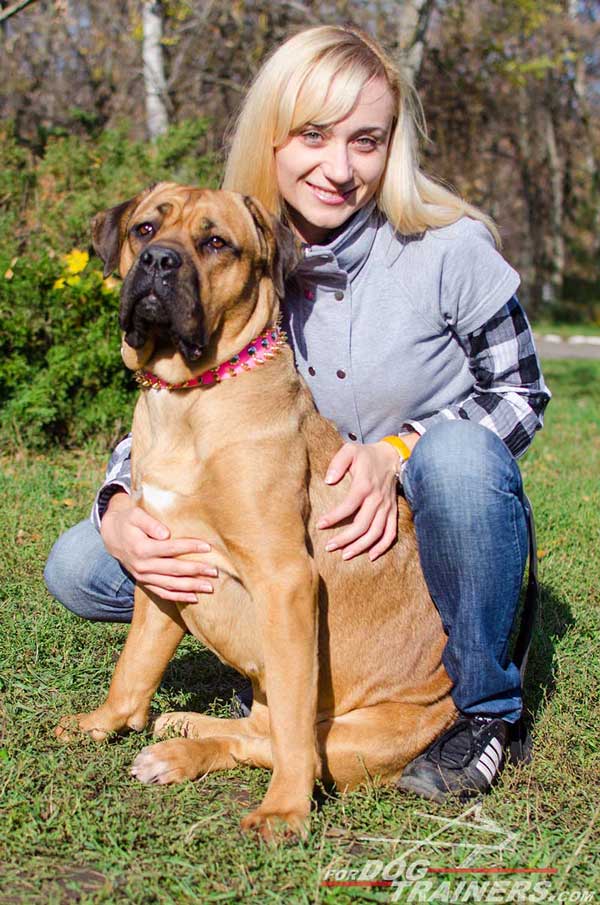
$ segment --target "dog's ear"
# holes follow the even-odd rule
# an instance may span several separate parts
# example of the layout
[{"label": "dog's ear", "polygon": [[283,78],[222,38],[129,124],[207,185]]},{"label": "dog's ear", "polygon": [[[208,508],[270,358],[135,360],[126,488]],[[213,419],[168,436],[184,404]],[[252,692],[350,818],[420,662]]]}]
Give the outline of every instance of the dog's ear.
[{"label": "dog's ear", "polygon": [[273,265],[273,278],[278,297],[283,298],[285,289],[285,283],[288,278],[295,270],[302,259],[302,246],[300,240],[295,236],[290,228],[285,225],[277,218],[273,218],[274,224],[275,248],[275,259]]},{"label": "dog's ear", "polygon": [[91,220],[92,240],[94,250],[104,263],[104,277],[108,276],[118,267],[121,249],[126,233],[128,218],[140,201],[162,183],[154,183],[132,198],[104,212],[99,213]]},{"label": "dog's ear", "polygon": [[294,235],[291,230],[278,219],[272,215],[255,199],[249,196],[244,196],[244,203],[248,209],[255,223],[264,259],[268,267],[278,297],[283,299],[285,288],[285,282],[300,262],[302,255],[300,242]]},{"label": "dog's ear", "polygon": [[121,248],[125,234],[125,225],[127,221],[128,215],[136,204],[139,196],[136,196],[108,210],[95,215],[91,221],[92,241],[95,252],[100,257],[104,264],[103,276],[107,277],[117,268],[119,261]]}]

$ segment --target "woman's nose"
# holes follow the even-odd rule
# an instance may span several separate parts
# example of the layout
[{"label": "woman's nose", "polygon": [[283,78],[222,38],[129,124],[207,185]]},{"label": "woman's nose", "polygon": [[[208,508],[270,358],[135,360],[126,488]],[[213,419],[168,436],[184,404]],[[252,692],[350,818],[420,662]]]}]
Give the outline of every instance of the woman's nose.
[{"label": "woman's nose", "polygon": [[321,167],[324,174],[329,180],[337,185],[343,185],[351,182],[353,175],[353,170],[349,155],[348,149],[345,143],[339,144],[332,142],[327,149],[327,152],[322,162]]}]

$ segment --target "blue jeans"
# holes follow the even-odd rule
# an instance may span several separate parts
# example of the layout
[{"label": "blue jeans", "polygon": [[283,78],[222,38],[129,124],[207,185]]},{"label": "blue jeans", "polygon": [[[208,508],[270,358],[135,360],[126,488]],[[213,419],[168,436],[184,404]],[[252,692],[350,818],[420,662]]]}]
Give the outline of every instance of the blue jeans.
[{"label": "blue jeans", "polygon": [[[521,686],[518,668],[508,660],[508,645],[517,609],[528,549],[527,519],[519,468],[504,443],[488,429],[463,420],[438,423],[430,428],[417,445],[405,469],[403,479],[404,493],[413,513],[421,564],[429,590],[439,612],[448,640],[442,660],[454,684],[452,695],[457,708],[463,713],[496,715],[512,723],[521,715]],[[128,622],[132,616],[134,583],[122,566],[107,553],[95,528],[87,521],[73,527],[56,542],[46,566],[45,577],[49,591],[68,608],[82,617],[94,620]]]},{"label": "blue jeans", "polygon": [[132,618],[135,581],[119,562],[106,551],[101,536],[89,519],[77,524],[61,536],[54,545],[45,568],[44,577],[49,592],[67,608],[81,617],[95,621],[118,622],[130,622]]}]

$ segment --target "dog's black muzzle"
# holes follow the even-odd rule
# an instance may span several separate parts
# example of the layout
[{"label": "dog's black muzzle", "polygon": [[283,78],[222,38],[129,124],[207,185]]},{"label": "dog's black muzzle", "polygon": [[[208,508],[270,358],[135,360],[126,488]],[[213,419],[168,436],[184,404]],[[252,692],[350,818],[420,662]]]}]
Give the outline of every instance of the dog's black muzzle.
[{"label": "dog's black muzzle", "polygon": [[125,278],[121,292],[120,325],[125,333],[125,341],[133,348],[141,348],[151,334],[169,338],[187,360],[196,360],[201,356],[205,342],[202,312],[199,300],[199,283],[197,271],[186,255],[175,248],[166,245],[154,244],[146,247],[141,253]]},{"label": "dog's black muzzle", "polygon": [[182,260],[181,255],[174,249],[166,246],[154,245],[145,249],[139,256],[139,265],[146,271],[150,273],[157,273],[163,277],[167,277],[182,266]]}]

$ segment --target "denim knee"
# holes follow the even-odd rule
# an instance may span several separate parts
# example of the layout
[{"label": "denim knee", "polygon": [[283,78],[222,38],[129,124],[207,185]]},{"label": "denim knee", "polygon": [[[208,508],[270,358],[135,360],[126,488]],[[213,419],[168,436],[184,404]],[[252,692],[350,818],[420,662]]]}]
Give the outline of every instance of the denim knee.
[{"label": "denim knee", "polygon": [[68,609],[83,618],[104,621],[129,622],[132,614],[134,585],[133,581],[117,560],[107,553],[101,537],[90,521],[86,520],[74,526],[58,538],[51,551],[44,572],[44,577],[49,593]]},{"label": "denim knee", "polygon": [[444,498],[455,504],[463,492],[478,494],[492,488],[499,489],[522,496],[522,483],[519,469],[509,449],[494,432],[478,424],[463,419],[436,423],[419,440],[405,469],[403,480],[409,504],[423,491],[429,496],[433,493],[441,502]]}]

